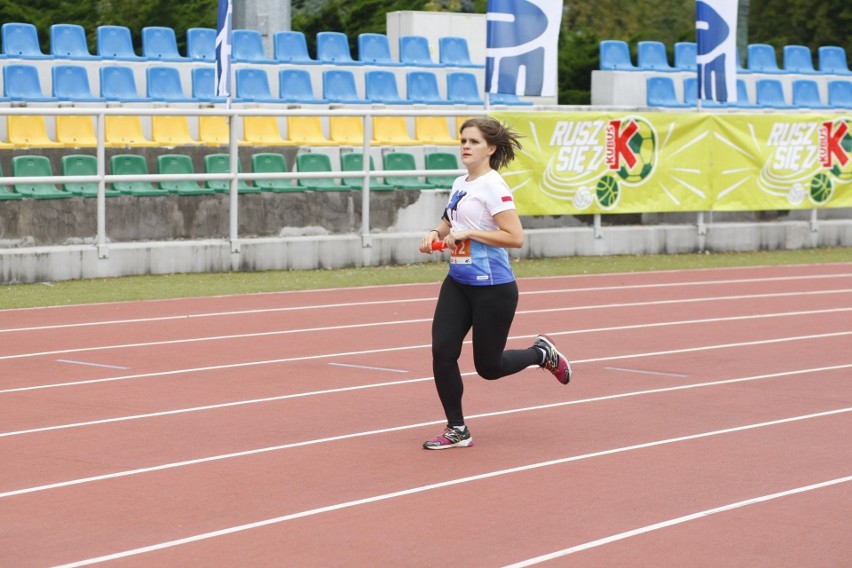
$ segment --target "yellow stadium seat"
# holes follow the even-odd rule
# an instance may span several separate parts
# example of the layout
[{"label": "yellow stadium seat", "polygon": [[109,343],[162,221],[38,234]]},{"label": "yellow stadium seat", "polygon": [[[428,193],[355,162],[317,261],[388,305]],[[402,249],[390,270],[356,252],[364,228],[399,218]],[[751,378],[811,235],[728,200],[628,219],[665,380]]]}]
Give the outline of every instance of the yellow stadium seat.
[{"label": "yellow stadium seat", "polygon": [[199,141],[206,145],[223,145],[227,146],[229,143],[229,136],[228,119],[224,116],[198,116],[199,137]]},{"label": "yellow stadium seat", "polygon": [[79,115],[58,115],[56,118],[56,136],[57,142],[67,147],[94,147],[98,144],[94,128],[94,123],[92,117]]},{"label": "yellow stadium seat", "polygon": [[361,117],[351,117],[333,116],[329,118],[330,132],[330,139],[337,144],[351,146],[363,146],[364,138],[363,122]]},{"label": "yellow stadium seat", "polygon": [[320,117],[316,116],[287,116],[287,122],[288,140],[295,144],[305,146],[324,146],[335,145],[336,143],[326,138],[323,131]]},{"label": "yellow stadium seat", "polygon": [[144,137],[142,129],[140,116],[132,116],[117,115],[105,117],[105,145],[109,147],[153,147],[158,145]]},{"label": "yellow stadium seat", "polygon": [[420,143],[426,145],[459,145],[459,140],[450,136],[447,117],[437,117],[417,116],[415,119],[415,139]]},{"label": "yellow stadium seat", "polygon": [[243,118],[243,142],[250,145],[261,146],[288,146],[295,145],[291,141],[283,139],[278,126],[277,117],[271,116],[247,116]]},{"label": "yellow stadium seat", "polygon": [[411,138],[409,134],[405,117],[399,116],[378,116],[373,119],[373,141],[378,144],[385,145],[419,145],[419,142]]},{"label": "yellow stadium seat", "polygon": [[48,136],[44,117],[39,115],[9,115],[7,121],[7,134],[9,142],[16,147],[22,148],[27,147],[58,147],[63,145],[50,139]]},{"label": "yellow stadium seat", "polygon": [[187,118],[183,116],[152,116],[152,140],[159,145],[166,146],[195,145],[199,143],[190,134]]}]

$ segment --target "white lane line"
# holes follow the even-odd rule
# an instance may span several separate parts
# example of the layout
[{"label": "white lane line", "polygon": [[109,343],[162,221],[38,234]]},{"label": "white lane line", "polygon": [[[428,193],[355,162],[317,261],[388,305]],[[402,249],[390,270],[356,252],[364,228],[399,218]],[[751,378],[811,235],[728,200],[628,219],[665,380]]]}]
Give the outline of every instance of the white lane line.
[{"label": "white lane line", "polygon": [[329,365],[334,366],[371,370],[388,372],[399,373],[408,373],[408,370],[396,369],[380,367],[360,365],[339,363],[334,362],[330,362]]},{"label": "white lane line", "polygon": [[[266,313],[273,313],[367,306],[378,306],[391,304],[435,302],[436,296],[357,302],[350,302],[254,309],[154,317],[62,324],[0,329],[0,333],[20,332],[95,326],[197,319],[202,318],[236,316]],[[644,284],[609,286],[600,286],[584,288],[569,288],[520,292],[520,296],[585,292],[619,291],[635,289],[650,289],[692,286],[726,285],[746,283],[847,278],[852,277],[851,273],[845,274],[806,275],[787,277],[756,278],[667,283]],[[810,292],[801,292],[797,294],[805,294]]]},{"label": "white lane line", "polygon": [[126,370],[130,367],[94,363],[81,361],[77,361],[64,359],[58,359],[55,361],[62,363],[97,367]]},{"label": "white lane line", "polygon": [[852,481],[852,475],[825,481],[748,499],[705,510],[616,534],[575,546],[508,565],[504,568],[522,568],[538,564],[629,538],[691,521],[705,518],[709,516],[777,499],[824,488]]},{"label": "white lane line", "polygon": [[776,420],[705,432],[633,445],[514,467],[445,481],[335,504],[230,527],[187,537],[61,565],[57,568],[75,568],[134,556],[268,526],[322,514],[459,485],[584,460],[655,447],[779,425],[852,412],[852,406],[824,412],[797,416]]},{"label": "white lane line", "polygon": [[616,367],[604,367],[604,369],[631,373],[644,374],[682,378],[688,378],[689,375],[684,374],[664,372],[633,369],[624,368]]},{"label": "white lane line", "polygon": [[[230,459],[250,456],[300,447],[402,431],[446,423],[445,419],[341,435],[218,455],[124,471],[9,491],[0,493],[1,498],[78,485],[88,483]],[[467,416],[468,420],[480,419],[556,408],[687,390],[705,388],[800,375],[807,375],[848,368],[852,368],[851,364],[814,368],[736,378],[710,382],[655,389],[642,390],[571,401],[566,401],[478,414]],[[151,414],[141,416],[69,425],[62,427],[76,427],[124,420],[153,417]],[[424,379],[374,385],[371,387],[384,386],[394,386],[427,380],[432,381],[432,376]],[[264,399],[258,402],[263,402],[313,394],[324,394],[332,391],[320,391],[301,395],[293,395],[271,399]],[[210,406],[194,409],[186,409],[169,413],[190,412],[210,409]],[[355,387],[341,390],[359,390]],[[465,377],[476,373],[464,373]],[[153,416],[163,415],[167,413],[159,413]]]}]

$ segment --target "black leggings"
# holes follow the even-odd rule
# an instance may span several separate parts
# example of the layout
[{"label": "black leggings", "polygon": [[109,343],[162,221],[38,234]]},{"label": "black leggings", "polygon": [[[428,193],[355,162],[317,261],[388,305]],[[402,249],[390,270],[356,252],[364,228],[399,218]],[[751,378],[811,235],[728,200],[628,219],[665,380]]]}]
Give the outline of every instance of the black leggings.
[{"label": "black leggings", "polygon": [[540,351],[532,347],[518,350],[504,350],[518,301],[518,289],[515,282],[497,285],[472,286],[458,283],[448,276],[443,283],[435,311],[432,328],[432,344],[433,370],[436,387],[450,427],[464,425],[462,406],[463,383],[458,363],[464,339],[469,330],[473,328],[473,352],[476,371],[483,378],[493,380],[516,373],[531,365],[540,364]]}]

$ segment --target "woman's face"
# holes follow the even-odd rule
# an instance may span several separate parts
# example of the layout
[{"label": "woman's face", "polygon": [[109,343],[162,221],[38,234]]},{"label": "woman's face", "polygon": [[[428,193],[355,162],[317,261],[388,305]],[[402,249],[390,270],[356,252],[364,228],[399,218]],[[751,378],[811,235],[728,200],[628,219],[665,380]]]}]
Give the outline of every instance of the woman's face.
[{"label": "woman's face", "polygon": [[461,152],[461,162],[469,169],[474,169],[482,166],[483,163],[488,164],[490,156],[495,152],[496,146],[489,146],[479,128],[475,126],[468,126],[462,130],[460,134]]}]

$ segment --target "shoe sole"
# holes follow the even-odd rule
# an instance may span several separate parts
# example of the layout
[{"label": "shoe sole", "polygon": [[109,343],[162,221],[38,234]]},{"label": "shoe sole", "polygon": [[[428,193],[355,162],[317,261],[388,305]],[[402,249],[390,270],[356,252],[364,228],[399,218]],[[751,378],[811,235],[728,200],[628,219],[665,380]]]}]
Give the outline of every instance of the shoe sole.
[{"label": "shoe sole", "polygon": [[473,444],[473,439],[471,438],[454,444],[435,446],[428,446],[424,444],[423,448],[429,450],[441,450],[455,448],[471,447]]}]

